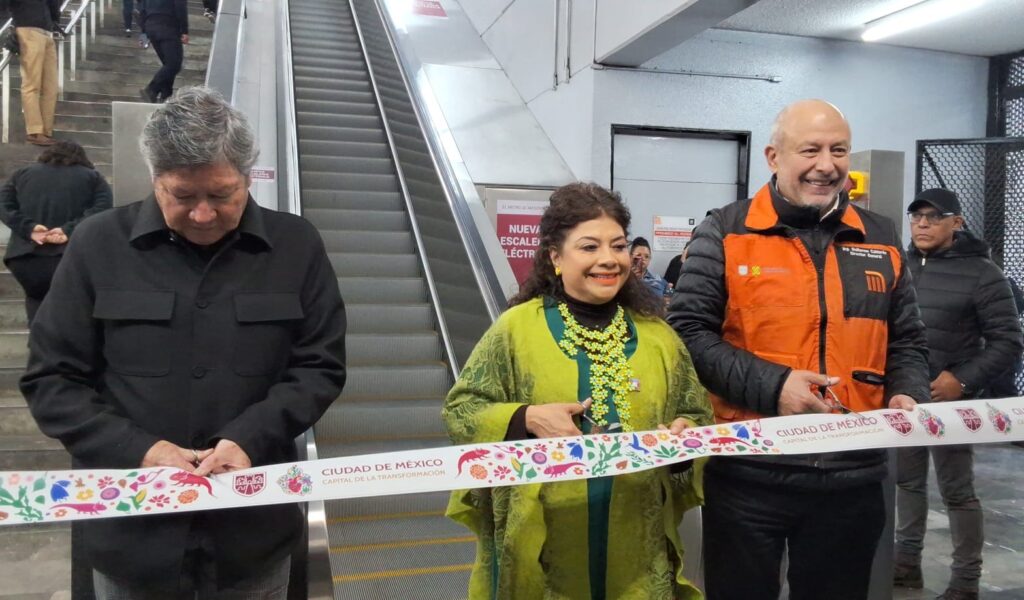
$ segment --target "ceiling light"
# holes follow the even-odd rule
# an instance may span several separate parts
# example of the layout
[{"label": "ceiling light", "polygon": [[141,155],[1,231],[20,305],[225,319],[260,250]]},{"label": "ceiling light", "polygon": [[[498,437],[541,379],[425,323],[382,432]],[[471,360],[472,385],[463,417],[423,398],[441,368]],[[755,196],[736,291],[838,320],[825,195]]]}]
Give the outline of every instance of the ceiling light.
[{"label": "ceiling light", "polygon": [[875,41],[946,19],[981,5],[984,0],[926,0],[914,5],[869,22],[865,24],[867,28],[861,36],[863,41]]}]

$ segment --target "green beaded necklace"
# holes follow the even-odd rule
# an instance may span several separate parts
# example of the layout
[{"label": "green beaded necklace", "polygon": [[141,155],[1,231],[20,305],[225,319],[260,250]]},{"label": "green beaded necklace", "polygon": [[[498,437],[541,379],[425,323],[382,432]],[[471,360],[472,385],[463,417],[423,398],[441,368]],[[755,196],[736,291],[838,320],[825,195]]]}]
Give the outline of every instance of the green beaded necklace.
[{"label": "green beaded necklace", "polygon": [[606,417],[609,411],[609,395],[617,411],[623,430],[630,431],[630,403],[628,399],[629,385],[633,375],[625,357],[625,348],[629,333],[623,308],[619,306],[609,326],[602,330],[589,329],[579,324],[570,312],[566,303],[562,302],[557,307],[566,328],[558,346],[571,358],[575,359],[578,352],[583,351],[591,362],[590,375],[592,407],[591,412],[596,423],[603,427],[608,425]]}]

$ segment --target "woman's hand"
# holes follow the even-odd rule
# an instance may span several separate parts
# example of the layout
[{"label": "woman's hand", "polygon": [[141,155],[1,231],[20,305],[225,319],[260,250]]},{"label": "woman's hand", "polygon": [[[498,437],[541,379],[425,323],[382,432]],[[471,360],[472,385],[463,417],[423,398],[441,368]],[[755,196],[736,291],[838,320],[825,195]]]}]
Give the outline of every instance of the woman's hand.
[{"label": "woman's hand", "polygon": [[581,403],[560,403],[529,406],[526,410],[526,428],[530,433],[539,438],[545,438],[578,436],[583,434],[573,421],[574,416],[583,414],[591,405],[591,399]]},{"label": "woman's hand", "polygon": [[58,227],[59,228],[54,228],[46,232],[44,239],[45,243],[50,244],[55,244],[57,245],[64,244],[69,240],[63,229]]},{"label": "woman's hand", "polygon": [[668,430],[673,435],[678,435],[688,428],[696,427],[696,424],[692,421],[683,417],[679,417],[672,421],[672,423],[667,427],[663,424],[658,425],[658,430]]},{"label": "woman's hand", "polygon": [[45,239],[49,232],[48,228],[45,226],[37,223],[34,227],[30,235],[31,240],[38,245],[42,245],[46,243]]}]

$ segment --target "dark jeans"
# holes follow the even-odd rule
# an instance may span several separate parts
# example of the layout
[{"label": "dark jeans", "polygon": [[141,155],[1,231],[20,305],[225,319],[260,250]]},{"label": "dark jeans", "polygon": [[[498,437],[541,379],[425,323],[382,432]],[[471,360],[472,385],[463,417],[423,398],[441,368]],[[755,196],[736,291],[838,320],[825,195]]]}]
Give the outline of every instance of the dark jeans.
[{"label": "dark jeans", "polygon": [[25,255],[6,260],[6,265],[14,277],[25,291],[25,306],[29,324],[31,324],[39,307],[49,290],[52,279],[61,259],[61,255],[49,256]]},{"label": "dark jeans", "polygon": [[978,591],[982,565],[983,529],[983,513],[973,485],[973,448],[969,445],[951,445],[947,446],[898,448],[897,479],[897,497],[896,561],[903,564],[920,565],[928,513],[928,494],[927,489],[929,454],[934,462],[939,490],[948,513],[953,549],[949,587],[969,591]]},{"label": "dark jeans", "polygon": [[705,564],[705,592],[708,600],[777,600],[781,589],[781,565],[783,553],[788,546],[789,570],[787,575],[791,600],[864,600],[867,596],[873,559],[885,521],[881,482],[842,490],[809,491],[764,485],[705,472],[705,506],[703,513]]},{"label": "dark jeans", "polygon": [[183,56],[183,46],[180,37],[160,35],[158,37],[151,33],[150,41],[163,66],[157,72],[147,87],[155,95],[162,100],[169,98],[173,92],[175,78],[182,68]]},{"label": "dark jeans", "polygon": [[133,18],[134,0],[123,0],[122,13],[125,30],[129,30],[132,28]]}]

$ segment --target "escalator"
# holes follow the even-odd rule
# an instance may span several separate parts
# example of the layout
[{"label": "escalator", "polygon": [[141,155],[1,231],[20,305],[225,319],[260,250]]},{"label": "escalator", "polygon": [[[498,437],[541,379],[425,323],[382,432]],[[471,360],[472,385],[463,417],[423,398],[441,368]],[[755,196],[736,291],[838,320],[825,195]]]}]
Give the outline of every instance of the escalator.
[{"label": "escalator", "polygon": [[[387,38],[361,44],[361,30],[348,3],[335,0],[290,0],[289,15],[302,215],[316,226],[324,240],[346,304],[349,328],[346,340],[349,375],[344,392],[314,429],[318,457],[327,458],[449,445],[439,411],[459,365],[491,319],[468,256],[413,111],[397,109],[395,103],[409,103],[404,86],[395,84],[393,73],[375,78],[366,56],[387,50]],[[326,526],[335,599],[417,598],[422,600],[464,598],[475,540],[465,529],[443,517],[448,494],[440,493],[325,502]],[[380,19],[372,0],[363,9]],[[377,36],[381,33],[380,21],[372,24]]]}]

